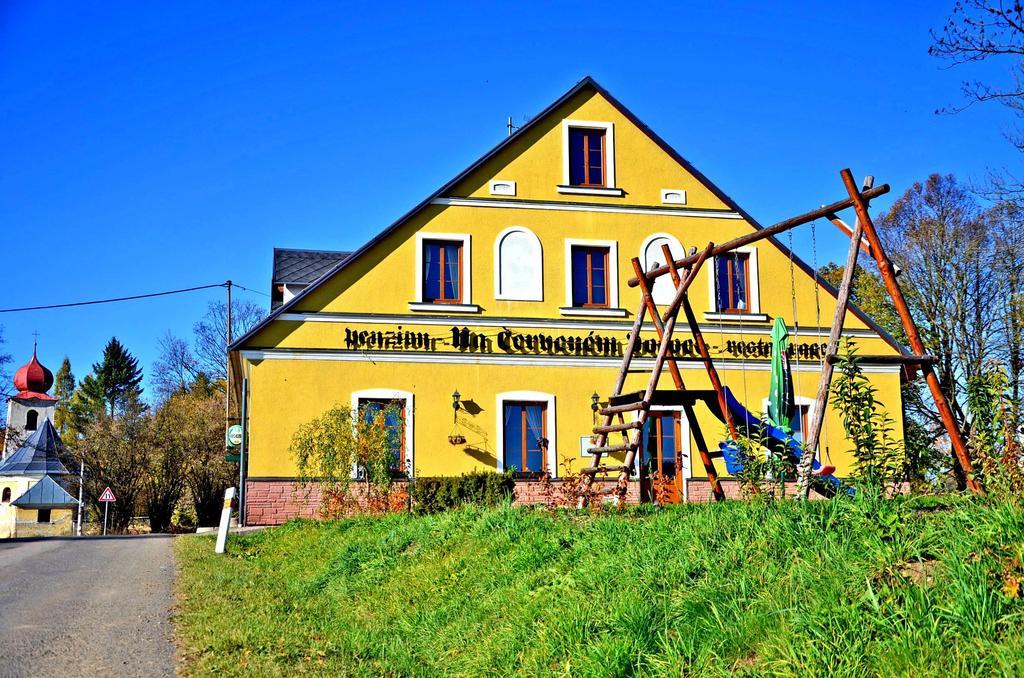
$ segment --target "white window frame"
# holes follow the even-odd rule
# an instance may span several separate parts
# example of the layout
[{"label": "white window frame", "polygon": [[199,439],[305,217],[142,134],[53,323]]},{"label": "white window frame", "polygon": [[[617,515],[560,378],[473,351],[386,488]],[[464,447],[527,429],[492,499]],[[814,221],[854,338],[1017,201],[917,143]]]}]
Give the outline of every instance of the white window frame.
[{"label": "white window frame", "polygon": [[[677,237],[667,232],[657,232],[649,235],[642,243],[639,250],[639,259],[646,270],[647,263],[646,256],[646,252],[651,243],[658,239],[666,239],[678,247],[678,251],[685,255],[686,249]],[[656,303],[662,304],[671,302],[661,301],[655,299]],[[652,294],[657,281],[651,284]]]},{"label": "white window frame", "polygon": [[[564,119],[562,125],[563,182],[557,186],[557,192],[565,194],[596,195],[621,197],[625,192],[616,185],[614,124],[610,122]],[[570,161],[569,140],[571,128],[604,130],[605,136],[605,183],[605,187],[589,187],[573,186],[570,182]]]},{"label": "white window frame", "polygon": [[[353,391],[351,395],[351,404],[353,416],[358,416],[359,408],[359,401],[365,399],[388,400],[404,400],[405,432],[404,444],[406,476],[410,478],[414,477],[414,452],[413,448],[414,438],[414,394],[403,390],[383,388],[376,388]],[[351,476],[356,479],[358,471],[354,463]],[[357,423],[354,418],[353,427]]]},{"label": "white window frame", "polygon": [[289,283],[282,285],[282,303],[286,303],[303,291],[309,284]]},{"label": "white window frame", "polygon": [[[814,399],[802,396],[798,396],[794,395],[793,400],[793,405],[799,407],[808,406],[808,412],[807,417],[808,421],[808,426],[812,422],[816,411],[816,403]],[[769,398],[762,398],[762,403],[761,413],[765,416],[767,413]],[[805,442],[808,431],[802,431]]]},{"label": "white window frame", "polygon": [[496,468],[497,472],[504,472],[504,406],[506,402],[515,402],[520,401],[546,403],[546,427],[548,443],[548,451],[546,461],[548,471],[552,478],[558,477],[557,460],[556,396],[552,394],[538,391],[524,391],[499,392],[496,397],[497,445],[497,457]]},{"label": "white window frame", "polygon": [[[691,440],[689,422],[686,416],[684,406],[652,406],[650,412],[671,412],[678,413],[680,425],[680,430],[679,437],[682,442],[682,446],[680,451],[683,456],[683,461],[684,471],[683,478],[688,481],[692,478]],[[635,465],[632,477],[636,478],[642,459],[640,457]]]},{"label": "white window frame", "polygon": [[[501,231],[495,239],[494,250],[494,291],[495,299],[500,300],[525,301],[544,301],[544,273],[543,246],[538,236],[528,228],[520,226],[511,226]],[[522,294],[515,294],[502,291],[501,268],[501,245],[504,239],[512,233],[524,233],[533,239],[540,254],[540,282],[539,295],[533,296]]]},{"label": "white window frame", "polygon": [[512,180],[489,180],[489,191],[490,195],[505,196],[515,197],[517,193],[517,182]]},{"label": "white window frame", "polygon": [[[565,261],[565,307],[560,308],[561,315],[568,316],[625,317],[627,312],[619,307],[618,252],[618,242],[613,240],[599,240],[565,239],[564,249]],[[594,308],[574,307],[572,299],[572,250],[575,246],[598,247],[608,247],[609,304],[608,308]]]},{"label": "white window frame", "polygon": [[745,313],[738,313],[720,312],[717,307],[716,286],[717,257],[710,257],[708,263],[708,289],[709,311],[705,313],[705,318],[709,320],[743,320],[764,321],[768,317],[761,313],[758,256],[757,247],[745,246],[736,248],[732,252],[749,254],[750,281],[749,300],[750,306]]},{"label": "white window frame", "polygon": [[[471,234],[447,233],[427,233],[421,232],[416,234],[415,271],[415,277],[414,286],[416,297],[415,301],[409,303],[410,310],[452,313],[475,313],[480,311],[479,306],[472,303],[472,261]],[[462,244],[462,272],[461,285],[463,301],[461,304],[441,304],[424,301],[423,288],[423,243],[428,240],[445,241]]]}]

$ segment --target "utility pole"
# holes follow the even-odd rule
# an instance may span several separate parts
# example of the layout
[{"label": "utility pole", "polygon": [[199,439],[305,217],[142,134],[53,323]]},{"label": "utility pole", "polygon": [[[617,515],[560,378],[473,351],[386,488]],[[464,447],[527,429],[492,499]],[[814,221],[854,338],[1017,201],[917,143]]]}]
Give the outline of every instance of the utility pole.
[{"label": "utility pole", "polygon": [[230,279],[225,282],[227,293],[226,325],[225,382],[225,437],[230,426],[230,354],[227,349],[230,345],[232,341],[232,319],[231,298],[232,282]]},{"label": "utility pole", "polygon": [[85,467],[84,458],[80,460],[80,482],[78,492],[78,510],[76,532],[77,537],[82,535],[82,516],[84,508],[83,498],[84,478],[84,471]]}]

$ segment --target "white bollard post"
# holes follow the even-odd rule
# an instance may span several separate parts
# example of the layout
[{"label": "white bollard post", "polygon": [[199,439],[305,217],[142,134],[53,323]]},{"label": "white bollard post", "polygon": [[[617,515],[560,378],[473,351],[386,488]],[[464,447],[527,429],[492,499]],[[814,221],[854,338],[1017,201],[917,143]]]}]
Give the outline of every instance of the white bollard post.
[{"label": "white bollard post", "polygon": [[232,506],[236,491],[236,487],[229,487],[226,491],[220,522],[216,544],[215,553],[221,554],[226,552],[226,544],[231,518]]}]

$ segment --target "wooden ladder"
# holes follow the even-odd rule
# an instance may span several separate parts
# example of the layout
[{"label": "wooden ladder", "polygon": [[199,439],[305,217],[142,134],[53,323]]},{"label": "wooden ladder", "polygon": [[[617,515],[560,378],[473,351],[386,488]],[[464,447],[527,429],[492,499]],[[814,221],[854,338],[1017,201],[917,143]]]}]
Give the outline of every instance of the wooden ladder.
[{"label": "wooden ladder", "polygon": [[[594,427],[595,443],[589,451],[593,458],[592,465],[581,470],[584,480],[579,504],[585,506],[591,494],[595,476],[602,473],[619,472],[615,486],[602,490],[603,494],[615,493],[618,502],[624,498],[629,479],[641,441],[642,431],[649,417],[650,408],[664,367],[667,362],[678,390],[686,389],[671,351],[671,342],[680,308],[689,307],[687,292],[713,249],[714,243],[710,243],[692,264],[684,269],[685,277],[680,277],[673,266],[673,279],[676,291],[673,299],[663,314],[659,314],[646,281],[642,286],[642,299],[626,346],[614,389],[607,406],[599,410],[603,418],[602,423]],[[636,352],[644,319],[649,312],[659,339],[659,347],[646,388],[629,402],[613,404],[614,399],[622,399],[622,392],[634,353]],[[698,445],[717,498],[721,492],[709,454],[692,411],[692,405],[686,408],[692,429],[698,437]],[[626,452],[622,465],[602,465],[602,456],[618,452]],[[622,436],[622,444],[609,445],[608,435],[617,432]],[[632,258],[633,268],[643,280],[643,270],[638,258]],[[628,412],[635,412],[633,420],[626,422],[624,415]]]}]

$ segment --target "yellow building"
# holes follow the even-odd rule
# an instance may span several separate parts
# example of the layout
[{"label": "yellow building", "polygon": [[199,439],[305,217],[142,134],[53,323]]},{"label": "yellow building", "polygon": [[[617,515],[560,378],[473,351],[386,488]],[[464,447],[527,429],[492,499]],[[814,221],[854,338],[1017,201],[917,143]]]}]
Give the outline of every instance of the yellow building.
[{"label": "yellow building", "polygon": [[[594,398],[603,404],[613,386],[640,297],[628,284],[636,257],[645,269],[664,263],[662,243],[680,258],[690,247],[723,242],[761,228],[748,214],[589,77],[354,253],[321,253],[322,268],[277,285],[280,303],[267,319],[232,345],[234,386],[247,394],[246,522],[273,523],[310,510],[291,499],[296,467],[287,448],[295,428],[335,403],[357,406],[397,401],[403,414],[395,470],[409,476],[450,475],[485,469],[548,470],[556,479],[588,465]],[[834,289],[815,282],[811,268],[773,238],[707,263],[689,295],[724,382],[752,413],[763,411],[769,388],[769,332],[776,316],[793,328],[795,304],[799,331],[791,330],[794,389],[801,414],[793,425],[805,429],[836,299]],[[651,446],[673,462],[665,468],[686,478],[689,500],[708,498],[708,483],[686,419],[669,406],[654,417]],[[861,312],[851,308],[844,327],[866,354],[897,354],[900,348]],[[849,474],[851,459],[838,414],[827,412],[821,450],[840,476]],[[900,367],[878,365],[865,368],[884,403],[900,412]],[[724,426],[707,408],[696,408],[701,430],[712,448],[723,438]],[[688,388],[710,388],[702,363],[679,362]],[[646,338],[633,365],[650,370],[657,347],[653,328],[645,327]],[[655,301],[667,304],[674,290],[666,276],[654,286]],[[685,325],[675,346],[679,356],[696,355]],[[643,389],[649,375],[638,371],[628,377],[627,390]],[[529,498],[533,481],[525,474],[516,493]],[[714,461],[720,475],[727,475],[721,458]],[[453,396],[460,398],[453,423]]]}]

